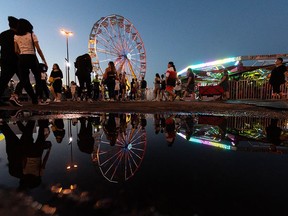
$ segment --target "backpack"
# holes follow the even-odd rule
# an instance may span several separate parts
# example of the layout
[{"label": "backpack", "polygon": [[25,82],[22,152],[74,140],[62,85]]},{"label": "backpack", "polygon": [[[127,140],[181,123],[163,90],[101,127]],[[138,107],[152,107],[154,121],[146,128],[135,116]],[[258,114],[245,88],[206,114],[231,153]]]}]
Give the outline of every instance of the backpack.
[{"label": "backpack", "polygon": [[76,59],[75,63],[74,64],[75,68],[77,68],[77,70],[84,71],[86,71],[90,73],[92,70],[92,64],[90,55],[86,53],[86,54],[78,56]]}]

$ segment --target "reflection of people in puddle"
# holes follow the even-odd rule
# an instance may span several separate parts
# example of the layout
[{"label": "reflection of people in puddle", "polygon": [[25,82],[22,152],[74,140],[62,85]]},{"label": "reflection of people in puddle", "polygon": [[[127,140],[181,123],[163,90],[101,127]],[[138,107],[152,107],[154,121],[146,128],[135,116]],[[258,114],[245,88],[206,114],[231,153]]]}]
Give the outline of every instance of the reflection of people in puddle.
[{"label": "reflection of people in puddle", "polygon": [[134,113],[132,113],[131,116],[131,122],[132,128],[133,128],[137,129],[140,122],[139,123],[139,118],[138,114]]},{"label": "reflection of people in puddle", "polygon": [[92,126],[94,127],[94,128],[96,132],[99,132],[100,131],[101,121],[102,121],[100,115],[97,116],[89,118],[91,119]]},{"label": "reflection of people in puddle", "polygon": [[140,118],[140,122],[141,128],[143,131],[147,125],[147,122],[145,114],[141,114]]},{"label": "reflection of people in puddle", "polygon": [[80,131],[79,129],[78,139],[77,143],[80,150],[81,151],[85,153],[91,154],[93,152],[94,144],[94,139],[92,133],[92,123],[90,119],[89,118],[86,122],[86,118],[82,117],[81,119],[80,117]]},{"label": "reflection of people in puddle", "polygon": [[63,119],[55,119],[52,121],[52,125],[51,127],[54,135],[56,139],[57,143],[61,143],[65,135],[64,123]]},{"label": "reflection of people in puddle", "polygon": [[[48,159],[51,147],[51,142],[45,141],[49,134],[47,133],[48,125],[49,124],[48,120],[38,120],[39,127],[38,136],[35,143],[33,137],[33,132],[35,125],[35,120],[29,120],[25,126],[22,122],[18,121],[16,123],[19,129],[22,133],[21,137],[19,138],[16,136],[7,123],[3,123],[0,128],[5,137],[9,171],[10,175],[16,177],[20,179],[20,183],[19,188],[21,189],[30,188],[34,188],[40,185],[41,181],[41,177],[45,168],[46,163]],[[42,158],[45,148],[47,151],[43,159]]]},{"label": "reflection of people in puddle", "polygon": [[281,128],[277,126],[278,122],[278,119],[271,119],[271,122],[269,126],[267,127],[266,128],[266,132],[267,140],[272,143],[270,147],[272,151],[276,151],[276,146],[278,146],[280,145],[282,141],[281,140],[281,136],[282,130]]},{"label": "reflection of people in puddle", "polygon": [[154,114],[154,126],[155,134],[159,134],[161,128],[160,125],[160,115],[158,114]]},{"label": "reflection of people in puddle", "polygon": [[176,136],[176,128],[174,116],[168,116],[170,117],[166,118],[165,123],[165,136],[167,143],[168,146],[172,146],[175,140]]},{"label": "reflection of people in puddle", "polygon": [[190,140],[191,137],[194,131],[195,121],[194,117],[191,115],[187,115],[181,123],[181,127],[182,125],[185,129],[186,140]]},{"label": "reflection of people in puddle", "polygon": [[75,126],[77,125],[78,121],[78,119],[77,118],[73,118],[72,121],[72,125]]},{"label": "reflection of people in puddle", "polygon": [[161,114],[159,118],[160,124],[160,132],[163,133],[165,129],[166,124],[165,123],[166,120],[164,114]]},{"label": "reflection of people in puddle", "polygon": [[105,131],[106,138],[110,141],[110,145],[113,146],[116,144],[117,139],[118,135],[118,131],[116,126],[115,115],[116,114],[110,113],[109,112],[108,118],[109,119],[105,121],[103,127],[104,133]]},{"label": "reflection of people in puddle", "polygon": [[126,114],[122,113],[120,114],[119,115],[120,120],[119,118],[120,124],[119,133],[126,135],[127,123],[127,119],[125,118],[127,118]]}]

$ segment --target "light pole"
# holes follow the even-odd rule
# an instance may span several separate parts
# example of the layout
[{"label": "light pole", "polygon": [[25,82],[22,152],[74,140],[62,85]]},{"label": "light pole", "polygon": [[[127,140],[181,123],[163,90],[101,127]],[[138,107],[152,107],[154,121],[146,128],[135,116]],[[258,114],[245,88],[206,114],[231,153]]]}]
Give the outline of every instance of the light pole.
[{"label": "light pole", "polygon": [[70,81],[70,68],[69,55],[69,51],[68,40],[69,36],[72,36],[73,34],[73,32],[72,31],[68,31],[64,29],[62,29],[60,30],[63,35],[65,35],[66,39],[66,45],[67,51],[67,55],[65,61],[66,59],[66,85],[68,88]]}]

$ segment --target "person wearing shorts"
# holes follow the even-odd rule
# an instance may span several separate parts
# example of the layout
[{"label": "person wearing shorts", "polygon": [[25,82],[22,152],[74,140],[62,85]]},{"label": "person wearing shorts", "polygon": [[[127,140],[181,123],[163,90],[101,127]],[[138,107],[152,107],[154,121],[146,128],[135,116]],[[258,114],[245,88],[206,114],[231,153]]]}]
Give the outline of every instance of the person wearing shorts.
[{"label": "person wearing shorts", "polygon": [[174,88],[176,84],[177,79],[177,74],[175,66],[173,62],[169,62],[168,64],[168,68],[166,72],[166,89],[165,89],[169,96],[169,101],[174,101],[176,97],[176,94],[174,92]]}]

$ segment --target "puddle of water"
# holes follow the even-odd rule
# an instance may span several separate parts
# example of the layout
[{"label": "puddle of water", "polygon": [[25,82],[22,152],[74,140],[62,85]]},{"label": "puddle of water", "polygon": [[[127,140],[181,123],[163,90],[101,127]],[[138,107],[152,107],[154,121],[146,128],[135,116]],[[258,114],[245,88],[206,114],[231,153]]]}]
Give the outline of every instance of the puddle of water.
[{"label": "puddle of water", "polygon": [[32,211],[48,215],[189,215],[234,215],[248,213],[267,214],[267,212],[279,215],[286,211],[287,189],[286,183],[288,179],[287,166],[288,139],[287,120],[251,117],[207,116],[203,115],[183,114],[100,113],[92,116],[70,115],[47,115],[47,113],[33,113],[22,111],[17,113],[2,113],[2,122],[0,128],[0,173],[1,185],[0,196],[4,197],[2,213],[10,209],[17,199],[19,212]]}]

